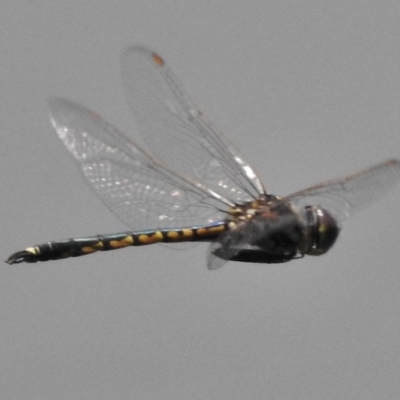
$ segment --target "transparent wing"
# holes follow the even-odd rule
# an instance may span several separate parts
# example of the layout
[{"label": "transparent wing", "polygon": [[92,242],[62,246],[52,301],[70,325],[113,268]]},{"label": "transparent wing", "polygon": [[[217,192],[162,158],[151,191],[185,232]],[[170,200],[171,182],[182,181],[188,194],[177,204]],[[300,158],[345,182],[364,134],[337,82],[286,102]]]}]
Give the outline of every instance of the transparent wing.
[{"label": "transparent wing", "polygon": [[130,106],[142,135],[154,155],[173,170],[182,171],[195,180],[203,183],[232,202],[240,203],[254,199],[261,193],[265,193],[263,186],[252,167],[247,163],[234,146],[215,129],[186,94],[180,83],[171,70],[160,56],[148,49],[141,47],[130,47],[122,56],[122,72],[123,86]]},{"label": "transparent wing", "polygon": [[84,176],[94,191],[115,215],[130,228],[135,230],[168,227],[179,227],[206,224],[224,219],[225,215],[222,209],[227,207],[223,200],[200,184],[196,184],[170,171],[95,113],[73,102],[58,98],[54,98],[49,101],[51,112],[51,121],[61,140],[78,163]]},{"label": "transparent wing", "polygon": [[286,199],[300,206],[311,205],[320,205],[326,208],[339,222],[343,221],[372,203],[378,199],[400,182],[400,160],[389,160],[385,162],[359,172],[341,179],[329,181],[292,194],[286,197]]},{"label": "transparent wing", "polygon": [[240,229],[237,231],[233,230],[222,233],[218,239],[213,242],[212,241],[208,247],[207,256],[207,268],[210,270],[215,270],[221,268],[227,261],[235,256],[239,251],[237,246],[243,243],[248,242],[246,236],[242,234]]},{"label": "transparent wing", "polygon": [[220,250],[222,246],[219,242],[213,242],[208,246],[207,257],[207,268],[210,270],[215,270],[220,268],[225,265],[228,261],[219,257],[215,254],[219,250]]}]

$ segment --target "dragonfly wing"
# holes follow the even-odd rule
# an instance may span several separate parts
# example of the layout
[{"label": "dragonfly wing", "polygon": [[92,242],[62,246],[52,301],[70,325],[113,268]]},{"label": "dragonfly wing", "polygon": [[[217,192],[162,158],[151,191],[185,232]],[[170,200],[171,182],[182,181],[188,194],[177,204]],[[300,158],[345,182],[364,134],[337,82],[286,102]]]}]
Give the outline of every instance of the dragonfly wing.
[{"label": "dragonfly wing", "polygon": [[286,197],[287,200],[300,206],[313,205],[319,205],[325,207],[339,222],[343,221],[372,203],[377,200],[400,182],[400,160],[389,160],[387,161],[344,178],[325,182],[295,193]]},{"label": "dragonfly wing", "polygon": [[148,49],[141,47],[130,47],[122,56],[122,72],[123,86],[130,106],[142,135],[154,155],[171,168],[177,171],[183,171],[195,180],[203,183],[232,202],[239,203],[250,200],[265,192],[262,184],[254,170],[228,140],[207,121],[203,114],[189,98],[178,80],[171,70],[160,56]]},{"label": "dragonfly wing", "polygon": [[94,112],[68,100],[53,97],[49,102],[51,111],[51,121],[60,138],[77,162],[84,176],[94,191],[110,210],[123,222],[132,229],[138,230],[142,229],[199,225],[217,221],[224,219],[224,214],[217,209],[223,206],[205,190],[164,168],[142,149]]},{"label": "dragonfly wing", "polygon": [[220,268],[227,263],[228,260],[218,257],[216,254],[221,247],[221,244],[218,242],[211,242],[208,248],[207,255],[207,268],[210,270],[215,270]]},{"label": "dragonfly wing", "polygon": [[228,261],[234,258],[240,251],[241,246],[246,245],[254,239],[253,236],[254,231],[251,223],[245,223],[223,233],[214,241],[209,245],[207,257],[207,269],[214,270],[220,268]]}]

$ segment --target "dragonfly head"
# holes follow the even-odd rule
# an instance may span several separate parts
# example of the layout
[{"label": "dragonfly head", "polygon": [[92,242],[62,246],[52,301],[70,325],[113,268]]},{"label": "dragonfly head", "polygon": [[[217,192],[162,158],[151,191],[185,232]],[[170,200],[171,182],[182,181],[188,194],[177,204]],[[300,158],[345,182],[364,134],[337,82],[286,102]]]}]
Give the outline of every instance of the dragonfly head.
[{"label": "dragonfly head", "polygon": [[332,215],[324,208],[317,206],[305,206],[305,232],[301,246],[301,250],[303,254],[312,255],[320,255],[326,253],[332,246],[336,240],[340,230],[338,224]]}]

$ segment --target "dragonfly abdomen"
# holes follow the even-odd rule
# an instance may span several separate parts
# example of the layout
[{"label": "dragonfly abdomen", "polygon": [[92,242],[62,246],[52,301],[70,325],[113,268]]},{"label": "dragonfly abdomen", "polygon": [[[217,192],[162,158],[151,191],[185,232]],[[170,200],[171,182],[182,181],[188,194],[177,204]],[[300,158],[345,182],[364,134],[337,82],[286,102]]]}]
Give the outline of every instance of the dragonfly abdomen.
[{"label": "dragonfly abdomen", "polygon": [[139,246],[148,245],[156,243],[168,243],[198,241],[210,241],[214,239],[228,228],[227,222],[219,222],[214,224],[206,226],[192,228],[174,229],[166,229],[150,230],[134,232],[127,232],[104,235],[98,235],[91,237],[69,239],[58,241],[52,241],[42,244],[29,247],[13,254],[7,259],[7,263],[12,264],[24,262],[35,263],[33,262],[55,260],[72,257],[78,257],[100,251],[114,250],[131,246]]}]

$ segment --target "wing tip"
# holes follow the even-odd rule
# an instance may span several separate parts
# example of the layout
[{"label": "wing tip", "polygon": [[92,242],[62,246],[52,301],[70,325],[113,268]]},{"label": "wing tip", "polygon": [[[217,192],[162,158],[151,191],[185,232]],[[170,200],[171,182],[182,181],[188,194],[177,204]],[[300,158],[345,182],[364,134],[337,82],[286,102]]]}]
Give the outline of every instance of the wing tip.
[{"label": "wing tip", "polygon": [[388,160],[385,163],[383,163],[389,167],[391,167],[400,168],[400,159],[393,158]]},{"label": "wing tip", "polygon": [[132,62],[138,62],[141,58],[151,62],[151,64],[157,67],[164,67],[166,63],[163,57],[158,53],[150,48],[140,45],[134,45],[124,49],[126,50],[122,53],[121,60],[122,69],[126,74],[132,70]]},{"label": "wing tip", "polygon": [[75,112],[75,113],[79,110],[85,109],[86,108],[75,102],[62,97],[56,96],[50,96],[47,100],[48,105],[50,113],[51,119],[59,117],[64,114],[71,112]]}]

